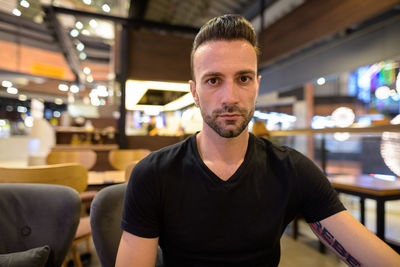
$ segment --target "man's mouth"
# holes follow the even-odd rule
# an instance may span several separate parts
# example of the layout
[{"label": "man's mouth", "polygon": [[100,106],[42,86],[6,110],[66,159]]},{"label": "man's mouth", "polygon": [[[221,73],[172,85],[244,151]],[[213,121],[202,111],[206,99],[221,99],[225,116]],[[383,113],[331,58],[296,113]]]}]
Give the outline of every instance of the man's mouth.
[{"label": "man's mouth", "polygon": [[237,113],[223,113],[219,115],[218,116],[225,119],[236,119],[240,117],[241,115]]}]

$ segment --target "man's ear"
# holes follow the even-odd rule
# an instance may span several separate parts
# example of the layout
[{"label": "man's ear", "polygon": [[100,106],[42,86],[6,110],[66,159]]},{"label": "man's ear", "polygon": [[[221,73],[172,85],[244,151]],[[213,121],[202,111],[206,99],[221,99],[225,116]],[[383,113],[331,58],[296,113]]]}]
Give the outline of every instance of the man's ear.
[{"label": "man's ear", "polygon": [[260,83],[262,77],[263,76],[259,75],[257,77],[257,97],[259,93],[259,89]]},{"label": "man's ear", "polygon": [[199,100],[198,102],[198,97],[196,89],[196,85],[194,81],[193,80],[189,80],[191,94],[192,94],[194,101],[196,106],[198,106]]}]

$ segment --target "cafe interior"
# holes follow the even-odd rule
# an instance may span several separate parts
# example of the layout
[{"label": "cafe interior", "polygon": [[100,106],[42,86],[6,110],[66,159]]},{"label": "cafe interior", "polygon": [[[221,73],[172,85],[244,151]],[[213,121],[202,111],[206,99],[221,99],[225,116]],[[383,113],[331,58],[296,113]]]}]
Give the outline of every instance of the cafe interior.
[{"label": "cafe interior", "polygon": [[[345,206],[352,215],[399,253],[400,245],[400,0],[371,1],[359,0],[345,1],[287,0],[26,0],[0,0],[0,230],[0,254],[20,253],[29,249],[49,250],[47,266],[113,266],[121,234],[120,223],[124,192],[132,170],[138,162],[152,152],[184,140],[202,129],[203,122],[200,110],[194,103],[188,82],[191,78],[190,55],[193,40],[200,27],[211,18],[224,14],[240,14],[250,21],[258,35],[259,50],[258,71],[262,77],[254,115],[249,125],[249,131],[276,144],[296,149],[315,162],[327,176]],[[281,240],[281,266],[347,266],[337,256],[323,247],[300,214],[286,229]],[[17,259],[27,255],[18,254]]]}]

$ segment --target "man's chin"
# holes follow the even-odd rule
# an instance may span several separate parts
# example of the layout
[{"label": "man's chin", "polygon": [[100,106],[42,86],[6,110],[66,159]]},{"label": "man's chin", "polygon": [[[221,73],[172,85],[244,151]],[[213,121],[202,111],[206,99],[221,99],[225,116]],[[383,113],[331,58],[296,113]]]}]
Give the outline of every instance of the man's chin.
[{"label": "man's chin", "polygon": [[231,125],[224,127],[225,128],[220,127],[216,129],[214,129],[215,132],[222,137],[227,138],[233,138],[239,136],[244,130],[245,129],[240,129],[240,127],[232,125]]}]

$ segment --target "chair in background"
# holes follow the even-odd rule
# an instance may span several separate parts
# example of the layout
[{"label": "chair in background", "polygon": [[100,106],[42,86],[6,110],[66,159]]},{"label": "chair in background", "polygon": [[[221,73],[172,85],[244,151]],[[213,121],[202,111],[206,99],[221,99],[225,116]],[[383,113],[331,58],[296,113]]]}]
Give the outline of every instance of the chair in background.
[{"label": "chair in background", "polygon": [[58,150],[56,151],[52,151],[47,155],[46,162],[48,164],[72,163],[78,163],[82,165],[88,170],[90,170],[95,165],[97,158],[97,156],[95,152],[91,150]]},{"label": "chair in background", "polygon": [[126,166],[125,175],[125,181],[128,182],[130,178],[132,172],[134,168],[138,162],[139,161],[137,161],[129,163],[127,167]]},{"label": "chair in background", "polygon": [[[12,266],[31,266],[32,262],[35,261],[42,266],[57,267],[61,266],[71,246],[80,218],[80,199],[78,193],[71,188],[66,186],[39,184],[13,184],[5,183],[0,185],[0,208],[1,212],[0,221],[0,254],[8,260],[12,260],[16,265]],[[30,249],[29,253],[23,252]],[[50,249],[43,247],[47,245]],[[8,254],[17,252],[16,254]]]},{"label": "chair in background", "polygon": [[116,150],[111,150],[109,153],[109,161],[111,166],[116,169],[120,170],[125,171],[129,164],[133,162],[137,162],[139,161],[151,153],[151,151],[147,149],[118,149]]},{"label": "chair in background", "polygon": [[[92,169],[96,162],[97,158],[97,154],[92,150],[58,150],[56,151],[52,151],[48,154],[46,159],[46,163],[50,165],[54,164],[69,163],[77,163],[82,165],[88,170]],[[91,190],[85,191],[80,194],[83,206],[82,212],[87,211],[90,207],[92,201],[97,192],[98,191]]]},{"label": "chair in background", "polygon": [[[124,197],[127,184],[123,183],[106,187],[98,193],[92,203],[90,219],[91,223],[94,244],[101,263],[103,267],[108,267],[115,266],[115,262],[119,244],[122,235],[122,231],[120,227]],[[158,248],[158,253],[156,266],[162,266],[162,253],[160,248]]]},{"label": "chair in background", "polygon": [[[29,167],[0,167],[0,183],[28,183],[51,184],[63,185],[71,187],[81,194],[86,189],[88,181],[88,171],[82,165],[75,163],[66,163],[64,164],[60,164]],[[75,266],[82,266],[79,253],[77,249],[77,245],[79,242],[86,241],[91,237],[91,233],[89,217],[81,217],[71,248],[71,253]]]}]

